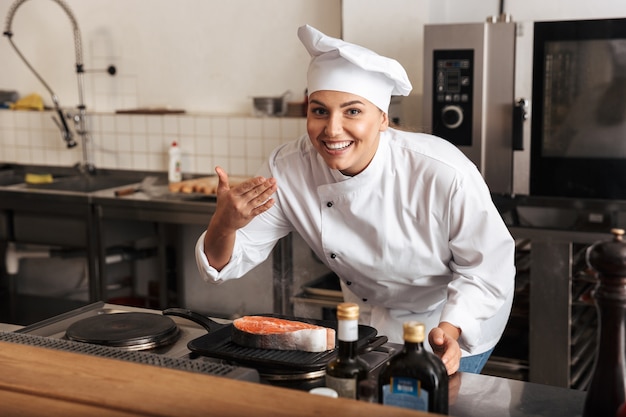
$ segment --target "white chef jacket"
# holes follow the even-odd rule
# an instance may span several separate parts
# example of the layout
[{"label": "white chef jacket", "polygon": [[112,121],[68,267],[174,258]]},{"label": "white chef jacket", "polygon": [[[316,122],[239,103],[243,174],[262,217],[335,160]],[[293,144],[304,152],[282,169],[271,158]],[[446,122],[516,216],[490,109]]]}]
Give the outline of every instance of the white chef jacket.
[{"label": "white chef jacket", "polygon": [[278,240],[290,232],[297,232],[325,264],[340,277],[344,299],[361,305],[360,322],[375,328],[394,342],[402,343],[402,322],[409,320],[420,320],[430,329],[444,320],[462,329],[459,341],[463,356],[482,353],[494,347],[502,334],[510,313],[514,288],[514,242],[493,202],[489,191],[477,168],[454,146],[441,138],[389,128],[381,134],[377,152],[368,167],[356,176],[348,177],[328,167],[305,135],[274,150],[260,175],[276,178],[278,187],[274,206],[237,232],[234,249],[230,262],[219,272],[210,266],[203,250],[204,233],[199,239],[196,248],[197,263],[205,281],[217,283],[240,277],[267,258]]}]

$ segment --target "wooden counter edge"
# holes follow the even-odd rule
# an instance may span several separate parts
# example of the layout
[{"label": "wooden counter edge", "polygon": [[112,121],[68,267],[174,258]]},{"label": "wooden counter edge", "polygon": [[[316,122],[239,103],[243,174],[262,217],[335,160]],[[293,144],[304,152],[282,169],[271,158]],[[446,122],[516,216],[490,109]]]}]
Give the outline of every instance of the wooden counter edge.
[{"label": "wooden counter edge", "polygon": [[90,415],[145,416],[194,416],[201,415],[274,417],[287,416],[318,416],[325,415],[360,416],[368,415],[401,417],[406,416],[434,416],[435,414],[418,412],[345,399],[332,399],[294,390],[232,379],[129,362],[0,341],[0,402],[3,415],[11,415],[12,410],[24,416],[37,415],[84,415],[85,408],[91,410]]}]

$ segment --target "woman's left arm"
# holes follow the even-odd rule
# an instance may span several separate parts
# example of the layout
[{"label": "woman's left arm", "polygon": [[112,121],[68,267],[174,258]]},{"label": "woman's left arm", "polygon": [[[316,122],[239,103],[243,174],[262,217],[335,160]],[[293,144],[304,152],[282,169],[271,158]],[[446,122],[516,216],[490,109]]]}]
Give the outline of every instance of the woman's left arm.
[{"label": "woman's left arm", "polygon": [[[448,287],[448,296],[440,321],[450,323],[463,330],[458,340],[461,347],[471,353],[475,350],[487,346],[500,337],[497,333],[503,330],[507,320],[514,291],[515,269],[514,261],[515,251],[515,243],[500,214],[492,201],[490,193],[479,172],[475,170],[466,173],[459,181],[450,201],[449,234],[448,244],[452,255],[449,265],[453,278]],[[491,323],[487,328],[482,325],[486,320]]]}]

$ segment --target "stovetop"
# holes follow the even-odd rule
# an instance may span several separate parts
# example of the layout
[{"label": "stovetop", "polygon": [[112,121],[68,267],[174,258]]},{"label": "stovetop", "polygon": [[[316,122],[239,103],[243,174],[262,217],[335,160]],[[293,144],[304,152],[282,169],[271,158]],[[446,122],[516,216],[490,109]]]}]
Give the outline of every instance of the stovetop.
[{"label": "stovetop", "polygon": [[259,382],[259,375],[256,370],[225,363],[211,358],[193,356],[187,346],[188,342],[207,333],[205,329],[193,322],[180,317],[171,317],[179,328],[179,338],[172,344],[143,351],[130,351],[118,348],[68,340],[65,336],[66,329],[72,324],[86,318],[104,314],[109,314],[135,312],[152,313],[161,315],[162,311],[97,302],[22,328],[13,332],[0,332],[0,341],[3,341],[91,355],[145,364],[167,368],[201,373],[254,382]]},{"label": "stovetop", "polygon": [[[172,344],[143,351],[129,351],[119,348],[72,341],[65,337],[66,331],[70,325],[84,319],[104,314],[137,312],[161,315],[163,311],[98,302],[22,328],[12,333],[0,332],[0,341],[5,341],[93,355],[177,369],[211,374],[244,380],[304,390],[324,385],[324,372],[316,376],[286,378],[261,374],[255,369],[226,362],[219,359],[201,356],[190,351],[187,346],[190,341],[207,334],[207,330],[195,322],[183,317],[168,315],[178,326],[180,337]],[[370,366],[370,375],[375,376],[385,361],[402,347],[390,343],[386,343],[360,355]],[[228,321],[212,318],[216,322],[228,323]]]},{"label": "stovetop", "polygon": [[[65,339],[65,332],[70,325],[83,319],[104,314],[110,314],[134,312],[150,313],[161,315],[162,311],[143,308],[97,302],[83,307],[25,327],[16,332],[19,333],[41,336],[57,339]],[[174,358],[189,358],[191,353],[187,346],[188,342],[207,333],[207,330],[192,321],[182,318],[174,316],[168,316],[175,322],[179,329],[179,336],[175,343],[165,346],[155,348],[148,351],[149,353],[161,355]]]}]

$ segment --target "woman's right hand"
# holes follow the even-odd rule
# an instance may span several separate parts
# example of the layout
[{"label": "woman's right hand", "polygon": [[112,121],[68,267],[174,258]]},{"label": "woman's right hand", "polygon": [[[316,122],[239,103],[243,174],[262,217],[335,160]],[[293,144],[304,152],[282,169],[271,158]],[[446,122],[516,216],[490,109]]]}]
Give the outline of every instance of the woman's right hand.
[{"label": "woman's right hand", "polygon": [[229,182],[227,173],[220,167],[215,167],[218,178],[216,210],[210,221],[204,240],[204,251],[211,266],[220,271],[230,260],[234,246],[236,231],[245,226],[256,216],[268,210],[273,206],[275,201],[272,196],[277,190],[276,180],[272,178],[256,177],[231,188]]},{"label": "woman's right hand", "polygon": [[231,189],[227,173],[220,167],[216,167],[216,172],[218,176],[219,180],[217,188],[217,200],[216,211],[214,216],[222,228],[229,229],[234,231],[245,226],[256,216],[266,211],[273,206],[275,200],[271,197],[277,189],[275,178],[256,177],[239,184]]}]

